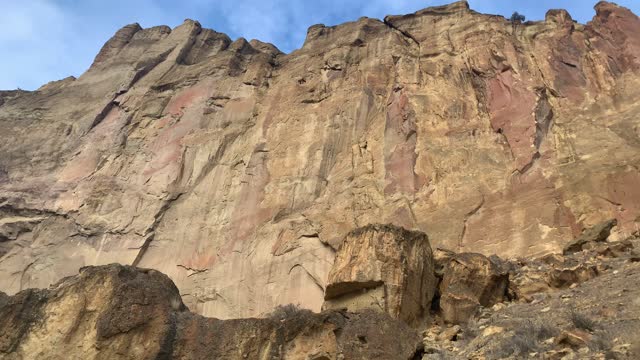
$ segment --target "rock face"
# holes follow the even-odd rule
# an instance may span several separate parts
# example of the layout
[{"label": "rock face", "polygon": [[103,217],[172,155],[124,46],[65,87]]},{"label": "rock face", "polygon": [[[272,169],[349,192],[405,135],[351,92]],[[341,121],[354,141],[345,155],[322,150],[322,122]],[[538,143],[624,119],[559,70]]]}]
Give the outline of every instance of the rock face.
[{"label": "rock face", "polygon": [[436,285],[432,252],[427,236],[423,232],[408,231],[402,228],[390,225],[370,225],[353,231],[346,236],[336,255],[335,262],[328,276],[323,308],[346,308],[351,311],[370,309],[387,313],[410,324],[423,324],[430,308]]},{"label": "rock face", "polygon": [[156,271],[115,265],[83,268],[79,275],[65,279],[48,290],[25,290],[11,297],[0,298],[0,357],[7,359],[228,359],[412,359],[419,347],[420,339],[417,333],[406,325],[383,314],[367,311],[355,314],[332,311],[317,315],[303,309],[279,318],[223,320],[202,317],[188,311],[182,302],[178,290],[168,277]]},{"label": "rock face", "polygon": [[490,259],[480,254],[470,253],[461,253],[453,255],[444,261],[442,278],[439,288],[440,295],[439,304],[444,321],[457,324],[464,323],[472,317],[480,307],[489,307],[506,299],[509,285],[509,276],[507,271]]},{"label": "rock face", "polygon": [[0,289],[12,295],[28,287],[45,287],[85,266],[117,262],[157,269],[168,275],[178,286],[186,304],[197,313],[222,318],[260,316],[280,304],[294,303],[319,311],[336,252],[348,231],[372,223],[390,223],[410,229],[428,231],[432,245],[463,251],[514,257],[558,251],[582,230],[614,217],[618,221],[616,237],[635,230],[640,212],[640,75],[640,20],[628,10],[610,3],[598,2],[594,19],[585,25],[575,23],[565,11],[551,10],[544,21],[514,25],[502,17],[475,13],[463,2],[379,20],[366,18],[333,27],[318,25],[310,27],[303,47],[287,55],[257,40],[231,39],[190,20],[175,28],[127,25],[105,44],[87,73],[47,84],[35,92],[0,92]]}]

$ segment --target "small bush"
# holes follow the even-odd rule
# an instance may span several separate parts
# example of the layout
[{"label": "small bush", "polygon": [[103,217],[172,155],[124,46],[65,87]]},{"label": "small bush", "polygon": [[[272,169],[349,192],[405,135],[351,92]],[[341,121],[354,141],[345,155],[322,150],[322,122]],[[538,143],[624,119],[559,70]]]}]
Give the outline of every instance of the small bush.
[{"label": "small bush", "polygon": [[594,320],[583,314],[575,311],[576,310],[571,310],[570,315],[570,319],[573,324],[576,328],[586,330],[590,332],[593,332],[597,326],[597,324]]},{"label": "small bush", "polygon": [[513,22],[524,22],[526,18],[525,16],[520,14],[517,11],[513,13],[510,19]]},{"label": "small bush", "polygon": [[472,318],[468,320],[467,324],[465,325],[463,333],[465,337],[469,340],[470,340],[477,337],[481,332],[479,328],[480,326],[477,318],[476,317],[472,317]]},{"label": "small bush", "polygon": [[557,329],[540,321],[531,320],[527,320],[519,324],[518,328],[516,328],[513,336],[502,341],[502,342],[494,352],[493,356],[500,358],[507,357],[512,355],[521,356],[525,356],[529,353],[534,352],[538,352],[540,349],[540,342],[555,336],[560,332]]},{"label": "small bush", "polygon": [[288,304],[284,305],[279,305],[267,316],[273,319],[282,320],[292,318],[298,315],[303,312],[307,312],[308,310],[300,308],[299,305],[293,304]]},{"label": "small bush", "polygon": [[597,331],[593,336],[589,344],[588,345],[591,351],[609,352],[613,348],[613,343],[611,339],[611,335],[605,331]]},{"label": "small bush", "polygon": [[321,325],[325,318],[322,314],[316,314],[310,310],[302,308],[294,304],[289,304],[285,305],[280,305],[273,309],[274,310],[265,317],[279,323],[286,328],[287,333],[294,334],[302,331],[306,328],[314,328]]}]

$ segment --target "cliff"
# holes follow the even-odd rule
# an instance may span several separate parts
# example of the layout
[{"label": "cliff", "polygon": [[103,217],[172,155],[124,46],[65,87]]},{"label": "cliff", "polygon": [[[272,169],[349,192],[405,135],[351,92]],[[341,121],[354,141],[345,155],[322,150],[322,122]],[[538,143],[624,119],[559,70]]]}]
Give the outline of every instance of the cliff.
[{"label": "cliff", "polygon": [[311,26],[303,47],[287,55],[261,41],[232,40],[189,19],[174,29],[164,26],[142,29],[137,23],[123,27],[104,46],[83,76],[52,82],[33,92],[0,92],[0,290],[12,294],[29,287],[45,287],[87,265],[100,265],[114,262],[152,268],[166,273],[175,283],[187,306],[197,313],[222,319],[264,315],[280,304],[295,303],[315,311],[321,308],[328,276],[341,240],[354,228],[381,221],[428,233],[432,246],[506,256],[541,255],[559,250],[583,229],[608,219],[617,218],[616,236],[623,238],[640,225],[640,64],[640,19],[627,9],[608,2],[598,2],[594,19],[585,25],[574,22],[565,10],[549,10],[545,20],[515,25],[501,17],[476,13],[464,1],[403,16],[388,16],[383,21],[366,18],[333,27]]}]

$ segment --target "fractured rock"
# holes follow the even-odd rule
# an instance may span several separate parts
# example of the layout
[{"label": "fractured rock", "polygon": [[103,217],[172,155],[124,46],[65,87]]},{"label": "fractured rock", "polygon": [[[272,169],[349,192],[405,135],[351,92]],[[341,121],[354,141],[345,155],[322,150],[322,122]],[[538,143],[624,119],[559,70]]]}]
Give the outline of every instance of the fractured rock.
[{"label": "fractured rock", "polygon": [[567,266],[554,268],[549,275],[549,281],[551,286],[557,288],[563,288],[568,287],[573,284],[584,282],[598,276],[598,271],[596,265],[595,265],[581,263],[573,266]]},{"label": "fractured rock", "polygon": [[634,248],[632,241],[628,239],[626,240],[611,242],[599,243],[592,249],[600,256],[613,258],[622,256],[627,253],[631,253]]},{"label": "fractured rock", "polygon": [[617,219],[610,219],[585,230],[575,239],[565,246],[563,250],[563,254],[566,255],[577,252],[582,251],[587,245],[591,245],[593,243],[606,241],[610,234],[612,228],[617,225]]},{"label": "fractured rock", "polygon": [[442,280],[439,287],[440,295],[439,303],[443,318],[446,322],[458,324],[464,323],[473,316],[480,307],[489,307],[506,299],[509,282],[509,275],[503,268],[490,259],[480,254],[472,253],[462,253],[454,255],[448,259],[444,267]]},{"label": "fractured rock", "polygon": [[375,224],[356,229],[347,235],[337,253],[335,261],[328,278],[323,309],[345,308],[351,311],[370,309],[388,313],[393,317],[412,324],[424,319],[427,315],[436,287],[432,252],[427,235],[421,232],[407,230],[397,226]]},{"label": "fractured rock", "polygon": [[421,346],[421,338],[415,330],[383,313],[368,311],[355,314],[335,311],[318,314],[305,310],[290,314],[285,318],[218,320],[191,313],[183,304],[177,289],[168,277],[156,271],[112,264],[105,266],[83,268],[79,275],[67,278],[47,290],[26,290],[8,298],[0,296],[0,357],[4,359],[213,359],[373,359],[411,359]]}]

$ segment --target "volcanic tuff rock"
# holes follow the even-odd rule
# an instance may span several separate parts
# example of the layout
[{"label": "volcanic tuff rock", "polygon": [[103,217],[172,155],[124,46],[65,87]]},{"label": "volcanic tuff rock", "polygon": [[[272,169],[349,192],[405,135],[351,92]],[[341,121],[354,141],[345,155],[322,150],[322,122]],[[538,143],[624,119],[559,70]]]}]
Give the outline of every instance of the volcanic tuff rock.
[{"label": "volcanic tuff rock", "polygon": [[376,221],[428,231],[433,246],[507,256],[541,254],[559,250],[583,229],[612,218],[618,219],[615,237],[635,231],[640,213],[640,75],[640,20],[627,9],[603,1],[596,5],[596,16],[586,25],[575,23],[566,11],[550,10],[545,20],[514,26],[502,17],[475,13],[464,1],[382,21],[366,18],[333,27],[312,25],[302,48],[287,55],[257,40],[232,39],[189,20],[174,29],[164,26],[143,29],[136,24],[122,28],[107,42],[85,74],[50,83],[33,92],[0,92],[0,287],[10,295],[28,287],[45,287],[83,266],[117,262],[158,269],[175,281],[189,307],[198,313],[225,318],[265,314],[279,304],[294,303],[316,310],[321,308],[328,274],[341,241],[350,230]]},{"label": "volcanic tuff rock", "polygon": [[388,315],[367,311],[356,314],[334,311],[317,314],[304,310],[265,319],[218,320],[193,314],[186,309],[175,286],[167,276],[156,271],[112,264],[107,266],[82,268],[78,276],[66,278],[48,290],[28,289],[8,298],[0,298],[0,358],[5,359],[304,359],[412,359],[420,346],[420,338],[417,333],[402,322],[392,319]]},{"label": "volcanic tuff rock", "polygon": [[439,288],[440,295],[439,304],[443,320],[450,323],[465,323],[473,316],[480,307],[490,307],[506,299],[509,282],[509,276],[507,270],[490,259],[480,254],[470,253],[453,254],[443,265],[443,273]]},{"label": "volcanic tuff rock", "polygon": [[432,251],[426,234],[416,231],[410,231],[396,226],[375,224],[356,229],[348,234],[337,252],[334,264],[328,276],[323,307],[327,309],[344,307],[351,311],[359,310],[368,308],[387,313],[410,324],[423,325],[426,319],[437,284],[435,276]]},{"label": "volcanic tuff rock", "polygon": [[[158,271],[114,264],[105,266],[81,268],[79,275],[66,278],[46,290],[26,289],[11,297],[0,292],[0,359],[298,359],[317,360],[340,359],[520,359],[536,352],[536,358],[555,359],[577,354],[579,359],[637,359],[640,352],[637,334],[640,329],[640,289],[636,285],[640,279],[640,263],[634,249],[640,245],[640,238],[630,238],[624,241],[599,243],[599,247],[625,249],[609,253],[591,249],[565,256],[559,255],[537,259],[501,260],[494,256],[490,259],[517,277],[541,270],[541,263],[581,263],[602,269],[597,277],[566,289],[532,294],[533,299],[524,298],[478,309],[476,316],[464,325],[445,326],[446,309],[432,303],[433,317],[414,329],[384,313],[364,309],[354,313],[331,310],[319,314],[291,305],[278,307],[264,319],[253,318],[226,320],[207,318],[188,312],[176,288],[169,278]],[[368,233],[396,239],[404,237],[409,244],[425,235],[388,226],[373,225],[353,232],[365,240]],[[488,299],[487,287],[482,295],[477,291],[481,286],[468,286],[479,274],[455,267],[462,285],[442,290]],[[468,267],[482,265],[487,259],[478,254],[437,252],[439,260],[466,262]],[[421,347],[418,332],[427,325]],[[342,246],[354,243],[350,238]]]},{"label": "volcanic tuff rock", "polygon": [[584,230],[576,239],[575,239],[566,245],[563,250],[564,255],[580,251],[587,246],[591,245],[596,242],[605,242],[610,235],[612,228],[617,225],[617,219],[611,219]]},{"label": "volcanic tuff rock", "polygon": [[[621,241],[598,243],[600,248],[625,248],[625,251],[603,252],[599,249],[590,249],[577,253],[503,261],[502,265],[509,268],[510,281],[514,279],[516,301],[510,301],[479,309],[475,317],[465,324],[451,326],[435,323],[424,332],[424,360],[448,358],[458,359],[640,359],[640,342],[637,335],[640,331],[640,289],[637,285],[640,280],[640,262],[635,249],[640,245],[640,237],[632,237]],[[552,273],[548,267],[568,269],[576,264],[599,269],[596,277],[579,279],[571,285],[556,290],[553,283],[546,289],[540,288],[536,291],[526,279],[535,279],[532,275]],[[528,287],[529,293],[521,297],[524,289]],[[452,256],[461,256],[452,252]]]}]

